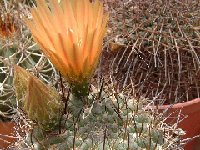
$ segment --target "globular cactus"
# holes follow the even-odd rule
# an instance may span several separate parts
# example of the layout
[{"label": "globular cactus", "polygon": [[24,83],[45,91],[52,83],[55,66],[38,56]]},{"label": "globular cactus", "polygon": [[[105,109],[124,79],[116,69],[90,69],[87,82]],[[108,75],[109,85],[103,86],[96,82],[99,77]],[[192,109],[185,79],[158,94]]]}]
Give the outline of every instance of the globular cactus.
[{"label": "globular cactus", "polygon": [[[98,91],[92,86],[89,91],[90,80],[98,62],[101,51],[104,34],[106,30],[106,26],[108,15],[103,13],[103,5],[97,0],[91,3],[87,0],[72,1],[70,0],[62,1],[52,0],[47,3],[43,0],[37,0],[37,7],[31,9],[33,15],[32,19],[25,19],[26,23],[31,31],[35,40],[42,49],[44,54],[49,58],[62,75],[67,82],[70,88],[68,95],[65,92],[65,86],[61,82],[61,87],[62,97],[60,97],[57,91],[46,85],[38,79],[24,70],[15,66],[15,87],[16,95],[22,102],[21,108],[28,119],[32,120],[31,128],[26,130],[27,136],[24,136],[22,144],[18,142],[18,148],[21,149],[31,148],[37,150],[55,149],[60,150],[76,149],[85,150],[101,149],[105,150],[144,149],[152,150],[159,149],[181,149],[180,140],[181,133],[176,129],[172,129],[163,122],[162,118],[153,111],[144,108],[148,103],[148,99],[130,97],[122,93],[114,93],[109,90],[104,90],[104,86]],[[85,14],[84,18],[81,14]],[[62,17],[68,19],[66,21]]]},{"label": "globular cactus", "polygon": [[[20,145],[24,148],[32,147],[37,150],[54,149],[58,150],[77,149],[83,150],[96,149],[113,149],[118,150],[129,149],[133,150],[138,149],[147,149],[151,150],[160,149],[180,149],[180,138],[182,131],[174,136],[170,136],[179,129],[170,129],[160,118],[155,116],[155,112],[143,109],[148,103],[147,99],[143,98],[138,99],[134,98],[130,98],[120,93],[113,93],[102,91],[101,92],[93,88],[84,101],[70,93],[67,101],[67,105],[64,109],[64,104],[56,93],[56,91],[52,92],[52,88],[45,85],[35,77],[24,70],[16,66],[15,69],[22,71],[15,71],[15,76],[17,76],[23,72],[29,76],[28,80],[24,80],[23,75],[19,78],[15,77],[15,81],[16,93],[20,87],[20,89],[26,89],[22,92],[29,97],[28,98],[24,97],[23,109],[27,114],[29,119],[31,119],[35,122],[33,126],[25,140],[26,145]],[[25,81],[29,84],[22,84],[19,86],[20,81]],[[28,88],[23,88],[24,85]],[[61,114],[60,112],[66,112]]]},{"label": "globular cactus", "polygon": [[17,50],[16,41],[14,43],[14,37],[16,37],[19,30],[19,24],[16,19],[16,13],[14,10],[12,13],[4,9],[0,3],[0,51],[0,115],[0,120],[6,120],[6,117],[10,117],[8,116],[13,113],[12,109],[11,109],[13,105],[12,102],[14,101],[12,95],[13,97],[12,84],[12,68],[11,64],[14,63],[14,56]]},{"label": "globular cactus", "polygon": [[[199,56],[200,55],[199,50],[200,46],[199,41],[200,12],[199,0],[189,1],[177,1],[171,0],[167,1],[159,0],[139,0],[135,1],[131,0],[124,1],[118,0],[113,1],[108,1],[108,7],[110,11],[109,34],[106,41],[110,41],[110,50],[116,53],[112,63],[111,70],[113,73],[113,81],[117,81],[121,80],[125,82],[118,85],[123,88],[133,80],[136,90],[140,91],[141,96],[144,94],[151,99],[155,97],[159,94],[159,99],[165,99],[158,102],[162,105],[163,101],[166,100],[165,104],[188,101],[198,97],[200,92],[199,89],[200,81],[197,74],[200,63]],[[107,53],[103,56],[108,59],[102,59],[103,66],[105,66],[111,56]]]}]

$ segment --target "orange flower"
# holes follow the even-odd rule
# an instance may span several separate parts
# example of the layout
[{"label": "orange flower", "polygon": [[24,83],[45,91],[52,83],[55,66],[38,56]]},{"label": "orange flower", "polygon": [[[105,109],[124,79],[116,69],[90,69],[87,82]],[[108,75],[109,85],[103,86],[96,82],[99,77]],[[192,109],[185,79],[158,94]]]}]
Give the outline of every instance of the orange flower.
[{"label": "orange flower", "polygon": [[106,26],[108,18],[108,14],[103,14],[103,5],[97,0],[92,3],[88,0],[61,0],[60,4],[57,0],[49,0],[49,5],[43,0],[37,0],[37,7],[31,9],[32,19],[25,19],[27,25],[31,31],[34,39],[39,45],[47,56],[62,74],[69,83],[76,84],[81,84],[87,82],[90,78],[95,69],[99,59],[102,49],[102,44],[104,35],[106,30]]}]

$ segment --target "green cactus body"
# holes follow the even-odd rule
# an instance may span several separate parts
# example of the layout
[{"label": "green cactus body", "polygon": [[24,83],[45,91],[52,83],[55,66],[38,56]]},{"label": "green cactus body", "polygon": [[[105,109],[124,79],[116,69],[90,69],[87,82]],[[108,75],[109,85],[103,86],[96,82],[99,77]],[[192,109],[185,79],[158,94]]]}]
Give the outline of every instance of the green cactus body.
[{"label": "green cactus body", "polygon": [[[52,150],[54,149],[59,150],[68,150],[72,149],[85,150],[122,150],[126,149],[135,150],[142,150],[146,149],[151,150],[158,150],[170,148],[169,147],[170,138],[165,131],[166,128],[159,123],[151,113],[143,109],[143,105],[145,105],[147,101],[146,99],[142,99],[138,100],[128,98],[120,93],[117,97],[107,95],[103,92],[101,97],[99,98],[99,93],[93,92],[87,97],[88,105],[84,105],[81,100],[76,97],[71,95],[69,99],[68,111],[68,115],[64,115],[62,119],[61,128],[61,132],[60,134],[58,128],[55,128],[47,133],[43,130],[38,130],[36,126],[33,130],[32,135],[34,143],[34,149],[39,150],[47,149]],[[119,104],[115,105],[117,100]],[[29,140],[29,145],[31,145],[31,141]],[[42,132],[39,135],[38,132]]]}]

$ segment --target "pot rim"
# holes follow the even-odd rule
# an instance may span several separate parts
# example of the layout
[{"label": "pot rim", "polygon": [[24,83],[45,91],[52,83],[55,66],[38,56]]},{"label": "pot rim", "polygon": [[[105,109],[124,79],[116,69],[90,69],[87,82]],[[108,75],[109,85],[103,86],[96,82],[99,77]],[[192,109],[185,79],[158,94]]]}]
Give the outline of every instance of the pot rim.
[{"label": "pot rim", "polygon": [[183,112],[185,113],[183,114],[191,114],[196,112],[200,112],[200,98],[196,98],[190,101],[179,103],[164,105],[159,105],[158,107],[156,106],[147,106],[147,108],[157,109],[164,110],[168,110],[173,111],[177,110],[177,109],[182,111]]}]

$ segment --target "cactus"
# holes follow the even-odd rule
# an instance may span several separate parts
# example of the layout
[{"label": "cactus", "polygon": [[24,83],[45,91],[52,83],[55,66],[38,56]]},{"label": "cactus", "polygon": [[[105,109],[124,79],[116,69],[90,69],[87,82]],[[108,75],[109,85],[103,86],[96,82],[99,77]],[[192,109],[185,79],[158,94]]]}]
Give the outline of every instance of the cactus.
[{"label": "cactus", "polygon": [[[118,150],[125,149],[146,149],[150,150],[161,149],[181,149],[181,135],[185,132],[178,132],[183,130],[171,128],[166,124],[160,115],[152,110],[144,109],[148,103],[148,99],[140,97],[130,97],[123,93],[110,92],[115,90],[105,90],[103,86],[98,90],[90,85],[90,79],[97,65],[101,51],[102,46],[102,42],[106,27],[107,17],[103,12],[103,5],[97,0],[91,3],[87,0],[72,1],[68,0],[58,2],[57,0],[47,1],[41,0],[37,0],[37,7],[32,8],[33,19],[24,19],[32,33],[34,39],[42,49],[44,53],[52,62],[62,75],[64,79],[68,82],[68,86],[65,86],[60,77],[60,85],[61,89],[56,86],[56,90],[50,86],[51,82],[46,86],[45,79],[40,76],[41,81],[35,76],[27,72],[27,70],[34,71],[29,68],[25,70],[19,67],[15,66],[14,79],[15,90],[17,99],[21,102],[22,111],[18,108],[18,115],[23,114],[25,119],[23,120],[29,128],[25,130],[26,134],[22,136],[21,141],[16,142],[14,149],[32,149],[39,150],[54,149],[58,150],[79,149],[83,150],[94,149],[114,149]],[[84,16],[82,20],[83,11],[88,13]],[[69,87],[68,95],[64,90]],[[61,18],[66,17],[67,21]],[[72,18],[71,23],[68,18]],[[47,24],[50,29],[46,28]]]},{"label": "cactus", "polygon": [[[199,89],[200,81],[198,77],[199,74],[198,69],[200,64],[199,55],[199,28],[200,24],[199,19],[200,17],[199,0],[189,1],[179,1],[171,0],[167,1],[161,0],[148,0],[126,1],[116,0],[114,1],[108,1],[108,8],[110,11],[109,34],[106,41],[111,41],[110,45],[110,49],[116,53],[112,63],[111,70],[113,73],[113,81],[117,81],[122,80],[121,84],[117,83],[119,87],[123,88],[133,81],[136,89],[142,95],[144,94],[151,99],[158,95],[158,99],[164,99],[158,102],[162,105],[164,100],[167,104],[187,101],[199,97]],[[102,60],[104,66],[110,61],[110,57],[108,53],[105,53],[104,57],[108,58]]]},{"label": "cactus", "polygon": [[[61,121],[59,127],[56,125],[50,130],[46,131],[38,124],[39,120],[35,124],[27,137],[23,148],[28,148],[32,147],[36,150],[56,149],[57,150],[78,149],[82,150],[97,149],[114,149],[118,150],[127,149],[147,149],[151,150],[168,149],[179,149],[182,147],[177,143],[181,142],[180,138],[183,132],[179,132],[179,129],[171,129],[158,117],[156,117],[155,112],[151,110],[145,110],[144,106],[149,103],[147,99],[143,98],[138,99],[134,98],[130,98],[122,93],[115,93],[115,94],[103,91],[101,92],[93,88],[92,92],[90,92],[87,98],[87,105],[78,99],[71,93],[68,100],[68,104],[66,112],[64,115],[60,115]],[[55,124],[57,124],[59,120],[54,119]],[[171,136],[174,133],[178,133],[175,137]],[[31,86],[35,86],[33,82]],[[38,100],[42,100],[38,96]]]},{"label": "cactus", "polygon": [[26,15],[25,6],[22,8],[20,7],[19,2],[17,3],[13,1],[9,1],[5,0],[0,2],[0,12],[1,16],[0,17],[0,120],[12,120],[12,115],[16,113],[16,109],[18,106],[18,102],[15,97],[14,93],[13,84],[13,66],[16,64],[23,67],[28,69],[28,70],[44,80],[50,84],[56,84],[55,79],[59,76],[55,70],[49,60],[42,54],[40,52],[38,47],[32,40],[30,32],[28,32],[24,25],[24,22],[21,20],[22,16]]},{"label": "cactus", "polygon": [[14,102],[16,102],[13,96],[12,83],[12,78],[13,74],[12,69],[12,64],[14,63],[16,59],[17,47],[17,42],[14,40],[18,35],[20,27],[21,27],[17,19],[16,12],[16,11],[10,12],[12,11],[6,11],[4,7],[0,3],[0,15],[1,13],[0,20],[0,115],[0,122],[2,118],[2,120],[6,120],[10,118],[10,115],[14,113],[12,107],[15,106]]},{"label": "cactus", "polygon": [[[15,75],[14,82],[16,94],[17,96],[24,92],[25,97],[21,97],[23,106],[22,107],[27,114],[28,118],[35,122],[25,141],[26,145],[22,148],[28,148],[32,147],[36,150],[55,149],[59,150],[76,149],[114,149],[118,150],[125,149],[147,149],[151,150],[158,149],[180,149],[180,146],[175,143],[180,143],[180,137],[183,132],[178,132],[179,129],[170,129],[160,118],[156,116],[154,111],[146,110],[143,107],[148,104],[147,99],[143,98],[138,99],[134,98],[130,98],[122,93],[112,93],[99,90],[99,91],[92,86],[92,90],[86,98],[82,101],[71,92],[67,100],[67,107],[64,108],[64,103],[62,103],[59,94],[51,87],[47,86],[34,76],[29,73],[25,70],[15,65]],[[179,133],[174,137],[169,137],[173,133]],[[59,112],[65,112],[62,114]]]}]

